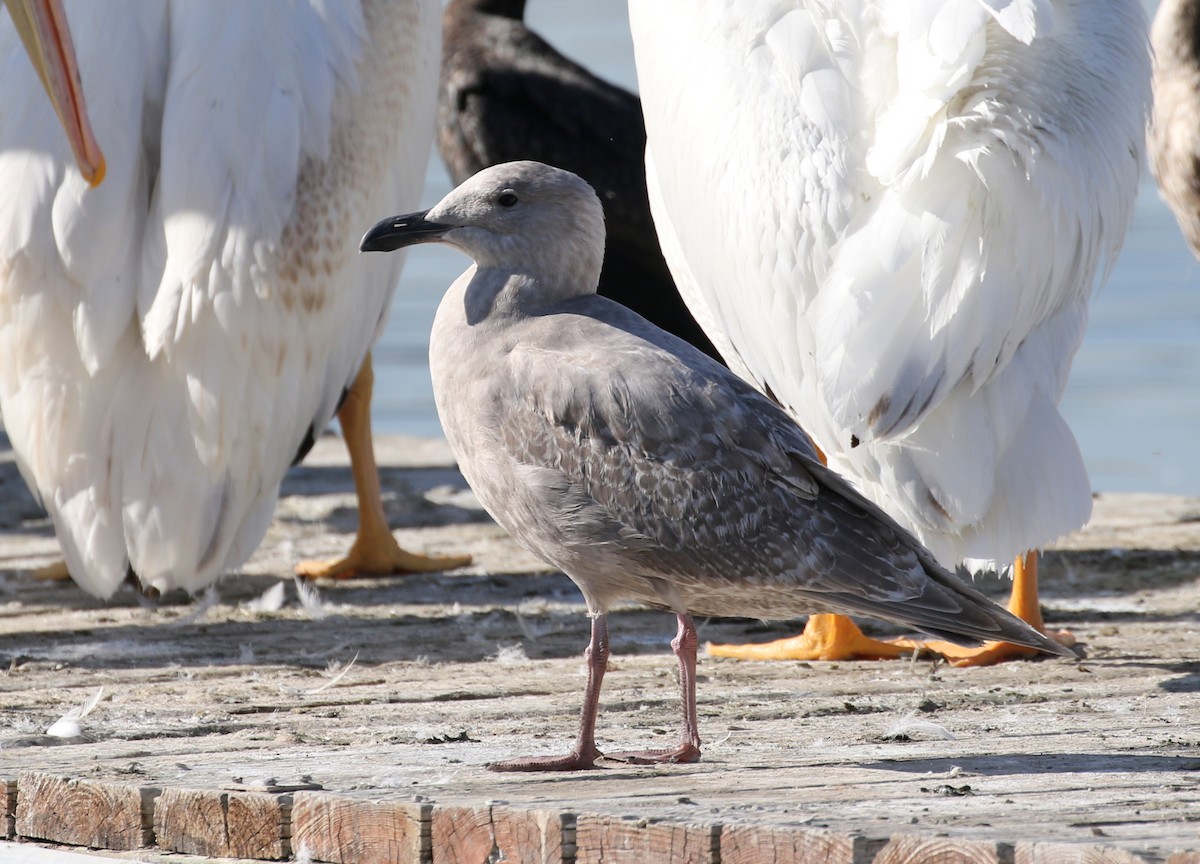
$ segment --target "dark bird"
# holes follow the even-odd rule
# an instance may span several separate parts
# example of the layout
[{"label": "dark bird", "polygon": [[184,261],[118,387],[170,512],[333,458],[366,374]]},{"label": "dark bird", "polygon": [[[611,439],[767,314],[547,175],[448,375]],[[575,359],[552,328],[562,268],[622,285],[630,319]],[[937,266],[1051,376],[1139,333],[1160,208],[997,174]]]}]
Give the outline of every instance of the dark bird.
[{"label": "dark bird", "polygon": [[678,294],[660,248],[650,212],[644,166],[646,135],[639,99],[633,94],[602,80],[558,52],[523,22],[525,0],[450,0],[443,17],[443,47],[437,127],[437,147],[456,185],[488,166],[526,158],[556,165],[579,175],[598,191],[610,227],[598,292],[625,305],[715,358],[721,357]]},{"label": "dark bird", "polygon": [[692,615],[780,618],[827,611],[883,618],[960,644],[1003,640],[1066,656],[1073,655],[942,568],[914,537],[822,463],[804,431],[777,405],[726,368],[617,303],[595,294],[604,248],[602,205],[586,182],[568,172],[530,161],[486,168],[426,212],[386,219],[366,234],[361,249],[386,252],[422,242],[443,242],[476,261],[448,290],[437,311],[430,341],[430,368],[440,420],[464,475],[486,509],[519,543],[566,573],[581,590],[593,621],[581,728],[574,747],[566,756],[517,759],[491,766],[507,772],[590,768],[601,755],[593,736],[608,653],[607,611],[614,603],[631,600],[676,613],[679,629],[672,644],[680,669],[684,729],[678,746],[613,756],[629,762],[691,762],[701,757],[695,699],[697,635]]}]

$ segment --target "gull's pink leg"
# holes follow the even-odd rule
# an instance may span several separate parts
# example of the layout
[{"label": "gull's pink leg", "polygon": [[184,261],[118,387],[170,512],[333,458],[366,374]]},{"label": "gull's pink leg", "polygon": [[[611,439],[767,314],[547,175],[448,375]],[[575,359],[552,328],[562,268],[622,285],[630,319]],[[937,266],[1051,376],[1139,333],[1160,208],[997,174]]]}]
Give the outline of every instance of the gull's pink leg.
[{"label": "gull's pink leg", "polygon": [[[595,760],[602,756],[595,744],[595,728],[602,682],[606,670],[609,653],[609,644],[606,613],[593,614],[590,643],[584,654],[587,664],[587,681],[578,737],[571,753],[560,757],[530,757],[514,759],[488,765],[489,770],[503,772],[570,771],[594,767]],[[694,671],[695,645],[692,651]]]},{"label": "gull's pink leg", "polygon": [[607,758],[634,764],[685,763],[698,761],[701,756],[696,700],[696,665],[698,642],[698,635],[691,616],[678,613],[678,631],[671,644],[679,665],[679,683],[683,720],[681,742],[676,748],[626,752],[610,754]]}]

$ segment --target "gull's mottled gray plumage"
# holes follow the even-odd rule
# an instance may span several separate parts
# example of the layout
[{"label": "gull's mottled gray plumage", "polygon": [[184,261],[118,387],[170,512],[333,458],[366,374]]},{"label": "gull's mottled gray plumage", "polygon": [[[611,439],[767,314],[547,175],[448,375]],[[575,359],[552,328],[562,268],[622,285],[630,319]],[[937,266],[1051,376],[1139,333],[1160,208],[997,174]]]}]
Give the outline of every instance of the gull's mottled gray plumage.
[{"label": "gull's mottled gray plumage", "polygon": [[914,538],[822,464],[805,433],[775,404],[704,354],[595,292],[603,251],[603,216],[592,189],[573,174],[536,163],[518,162],[485,169],[425,214],[383,221],[364,239],[364,249],[384,249],[435,238],[457,247],[477,262],[450,287],[438,309],[429,346],[431,370],[440,418],[464,475],[487,510],[526,548],[565,571],[581,589],[592,614],[601,615],[616,601],[633,600],[678,613],[779,618],[827,610],[882,618],[956,641],[1006,640],[1062,654],[1063,650],[943,569]]},{"label": "gull's mottled gray plumage", "polygon": [[[628,599],[692,614],[790,617],[832,609],[888,619],[952,638],[1000,638],[996,615],[980,594],[961,595],[956,579],[938,568],[914,540],[820,464],[809,440],[788,417],[749,386],[621,307],[592,295],[549,302],[541,312],[507,321],[502,332],[480,336],[495,349],[464,356],[447,336],[466,323],[458,302],[437,320],[431,358],[445,429],[457,453],[470,454],[461,467],[485,506],[521,543],[573,576],[595,612]],[[476,273],[475,283],[492,281]]]}]

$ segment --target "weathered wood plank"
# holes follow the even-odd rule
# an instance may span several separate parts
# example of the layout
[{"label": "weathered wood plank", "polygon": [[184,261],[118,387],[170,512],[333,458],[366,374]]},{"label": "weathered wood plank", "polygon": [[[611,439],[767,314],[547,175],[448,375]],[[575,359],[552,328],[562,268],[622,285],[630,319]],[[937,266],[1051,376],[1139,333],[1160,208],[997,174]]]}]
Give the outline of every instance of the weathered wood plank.
[{"label": "weathered wood plank", "polygon": [[153,844],[153,802],[161,790],[118,783],[107,783],[65,778],[27,770],[18,776],[15,834],[21,837],[121,851],[135,850]]},{"label": "weathered wood plank", "polygon": [[576,825],[576,864],[646,864],[659,861],[692,864],[715,864],[719,859],[719,840],[721,827],[717,825],[696,825],[626,819],[608,816],[579,814]]},{"label": "weathered wood plank", "polygon": [[15,836],[15,828],[17,793],[17,780],[9,778],[0,778],[0,810],[3,814],[3,820],[0,824],[0,828],[5,839],[10,839]]},{"label": "weathered wood plank", "polygon": [[559,864],[574,860],[574,815],[540,810],[524,810],[483,805],[479,806],[435,806],[432,813],[431,835],[433,864],[476,864],[480,862],[502,860],[511,864]]},{"label": "weathered wood plank", "polygon": [[291,799],[264,793],[243,793],[169,788],[164,790],[155,805],[154,826],[158,847],[164,850],[203,856],[276,860],[290,857],[290,845],[286,834]]},{"label": "weathered wood plank", "polygon": [[432,864],[465,864],[471,862],[489,860],[497,847],[490,806],[485,805],[473,807],[434,807],[431,822]]},{"label": "weathered wood plank", "polygon": [[873,851],[883,844],[862,838],[825,830],[744,824],[725,824],[720,835],[720,864],[757,864],[768,861],[778,864],[854,864],[871,860]]},{"label": "weathered wood plank", "polygon": [[292,848],[296,855],[309,854],[313,859],[334,864],[404,864],[429,860],[431,845],[430,837],[431,805],[415,803],[379,803],[313,792],[299,792],[294,795],[292,810]]},{"label": "weathered wood plank", "polygon": [[899,835],[894,837],[876,854],[873,864],[1000,864],[1000,851],[995,843],[969,841],[945,837],[923,837],[911,835]]},{"label": "weathered wood plank", "polygon": [[[505,807],[494,807],[492,814],[498,848],[509,857],[504,860],[554,863],[574,861],[576,856],[575,834],[576,828],[576,814],[539,810],[526,811]],[[530,853],[522,853],[522,849],[527,849]]]},{"label": "weathered wood plank", "polygon": [[1014,864],[1146,864],[1145,859],[1123,850],[1107,847],[1088,845],[1070,845],[1054,843],[1018,843],[1015,848]]}]

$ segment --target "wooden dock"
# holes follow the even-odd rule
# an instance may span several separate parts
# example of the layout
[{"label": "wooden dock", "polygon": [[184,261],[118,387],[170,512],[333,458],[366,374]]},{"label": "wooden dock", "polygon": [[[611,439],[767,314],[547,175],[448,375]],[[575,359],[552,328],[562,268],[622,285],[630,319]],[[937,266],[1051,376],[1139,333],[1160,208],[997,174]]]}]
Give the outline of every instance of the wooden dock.
[{"label": "wooden dock", "polygon": [[[383,438],[380,454],[389,515],[403,543],[422,550],[472,552],[476,565],[453,573],[323,584],[303,603],[289,575],[296,560],[343,550],[355,525],[351,484],[339,440],[324,438],[307,464],[290,475],[270,536],[246,570],[200,600],[171,595],[152,605],[127,591],[102,604],[70,585],[34,582],[23,571],[51,560],[54,540],[5,451],[0,460],[0,785],[0,862],[34,860],[34,845],[88,847],[136,862],[225,859],[348,862],[720,862],[726,864],[989,862],[993,864],[1200,864],[1200,499],[1101,494],[1093,524],[1046,555],[1043,568],[1046,617],[1084,642],[1087,657],[963,671],[932,662],[751,664],[701,657],[698,691],[705,759],[695,765],[640,767],[616,764],[572,775],[498,775],[484,767],[497,758],[565,750],[575,734],[588,622],[577,590],[516,547],[478,508],[441,442]],[[613,657],[598,729],[602,750],[670,743],[678,732],[670,615],[630,607],[611,616]],[[702,639],[761,640],[791,632],[796,625],[715,619],[701,624]],[[50,737],[48,727],[102,691],[76,738]],[[1001,599],[1006,585],[987,583]]]}]

